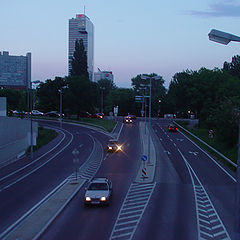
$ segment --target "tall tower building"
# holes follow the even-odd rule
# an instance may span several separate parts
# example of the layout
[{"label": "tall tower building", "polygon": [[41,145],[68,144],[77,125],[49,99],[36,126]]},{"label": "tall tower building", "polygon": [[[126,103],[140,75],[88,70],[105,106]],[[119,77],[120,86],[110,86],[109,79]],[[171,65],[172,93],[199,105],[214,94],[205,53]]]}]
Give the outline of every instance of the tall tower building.
[{"label": "tall tower building", "polygon": [[94,26],[93,24],[88,17],[84,14],[77,14],[76,17],[69,20],[69,43],[68,64],[68,71],[70,76],[71,66],[71,60],[75,50],[75,41],[78,40],[82,39],[84,44],[85,50],[87,54],[88,67],[89,77],[92,82],[94,79]]}]

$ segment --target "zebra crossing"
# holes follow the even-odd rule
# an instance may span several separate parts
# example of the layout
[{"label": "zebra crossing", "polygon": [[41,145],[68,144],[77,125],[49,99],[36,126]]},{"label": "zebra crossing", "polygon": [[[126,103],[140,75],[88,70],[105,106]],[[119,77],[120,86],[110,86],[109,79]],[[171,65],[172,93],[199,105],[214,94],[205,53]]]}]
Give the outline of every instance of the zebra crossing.
[{"label": "zebra crossing", "polygon": [[116,240],[131,239],[141,219],[147,205],[154,190],[156,183],[143,184],[141,183],[133,183],[130,187],[128,192],[125,198],[122,206],[120,210],[116,221],[111,234],[110,239],[112,240]]}]

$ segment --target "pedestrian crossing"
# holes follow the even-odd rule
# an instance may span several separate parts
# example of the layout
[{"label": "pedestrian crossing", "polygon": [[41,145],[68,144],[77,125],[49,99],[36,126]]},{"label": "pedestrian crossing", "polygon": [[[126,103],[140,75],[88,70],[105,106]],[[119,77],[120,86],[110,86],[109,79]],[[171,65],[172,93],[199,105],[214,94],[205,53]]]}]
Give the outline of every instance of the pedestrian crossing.
[{"label": "pedestrian crossing", "polygon": [[125,198],[122,206],[120,210],[116,221],[111,234],[110,239],[113,240],[120,240],[131,239],[141,219],[146,207],[147,206],[155,187],[156,183],[143,184],[141,183],[133,183],[130,187],[128,192]]}]

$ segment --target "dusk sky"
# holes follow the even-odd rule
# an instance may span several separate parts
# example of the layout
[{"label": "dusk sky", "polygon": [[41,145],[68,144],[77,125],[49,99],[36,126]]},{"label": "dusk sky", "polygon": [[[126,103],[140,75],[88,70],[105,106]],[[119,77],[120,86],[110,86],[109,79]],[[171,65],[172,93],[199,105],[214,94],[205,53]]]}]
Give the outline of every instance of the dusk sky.
[{"label": "dusk sky", "polygon": [[95,70],[99,69],[113,71],[114,80],[118,87],[131,87],[131,78],[142,73],[150,73],[154,72],[162,76],[165,81],[165,86],[168,87],[173,75],[186,69],[199,70],[202,66],[211,69],[216,67],[221,69],[224,61],[230,62],[232,57],[240,53],[240,43],[233,42],[226,46],[208,40],[208,33],[213,28],[240,36],[240,0],[185,0],[177,1],[170,0],[166,1],[158,0],[82,0],[43,0],[39,1],[27,0],[13,0],[7,1],[1,0],[0,27],[1,31],[0,40],[0,51],[9,51],[9,55],[24,55],[28,52],[32,52],[32,80],[39,80],[54,79],[56,75],[63,77],[67,75],[68,43],[68,20],[77,14],[83,13],[85,5],[87,15],[93,23],[95,28],[95,47],[94,62]]}]

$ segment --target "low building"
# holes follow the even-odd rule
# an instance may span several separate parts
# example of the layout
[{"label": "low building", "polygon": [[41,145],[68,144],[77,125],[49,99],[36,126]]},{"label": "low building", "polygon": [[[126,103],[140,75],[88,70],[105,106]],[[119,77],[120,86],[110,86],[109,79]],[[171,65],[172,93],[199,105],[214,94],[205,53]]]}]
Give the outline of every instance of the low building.
[{"label": "low building", "polygon": [[114,76],[112,72],[113,71],[101,71],[98,67],[98,72],[95,72],[94,75],[94,81],[97,82],[100,80],[105,79],[107,79],[113,82],[114,78]]},{"label": "low building", "polygon": [[23,89],[30,88],[31,76],[31,53],[27,53],[26,56],[17,56],[9,55],[9,52],[5,51],[1,52],[0,53],[0,87],[9,88],[19,89]]}]

